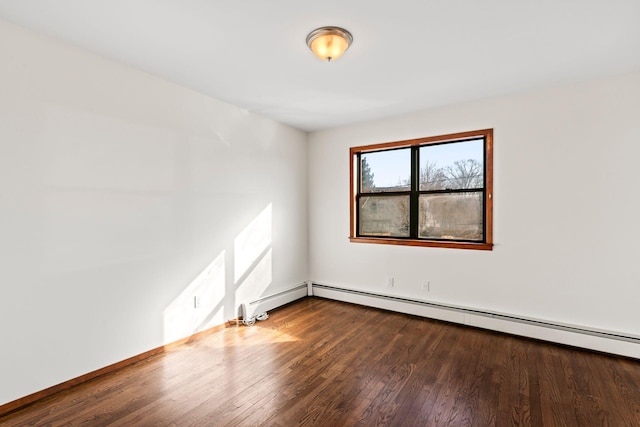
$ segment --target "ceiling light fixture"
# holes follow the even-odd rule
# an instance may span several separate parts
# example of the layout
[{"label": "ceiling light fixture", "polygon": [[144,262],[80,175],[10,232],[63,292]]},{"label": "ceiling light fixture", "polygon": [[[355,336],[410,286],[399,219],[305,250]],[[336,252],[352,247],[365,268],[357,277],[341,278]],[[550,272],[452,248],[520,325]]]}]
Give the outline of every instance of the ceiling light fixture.
[{"label": "ceiling light fixture", "polygon": [[330,26],[314,29],[306,38],[307,45],[316,56],[324,61],[329,62],[339,58],[349,47],[352,44],[353,38],[350,32],[342,28]]}]

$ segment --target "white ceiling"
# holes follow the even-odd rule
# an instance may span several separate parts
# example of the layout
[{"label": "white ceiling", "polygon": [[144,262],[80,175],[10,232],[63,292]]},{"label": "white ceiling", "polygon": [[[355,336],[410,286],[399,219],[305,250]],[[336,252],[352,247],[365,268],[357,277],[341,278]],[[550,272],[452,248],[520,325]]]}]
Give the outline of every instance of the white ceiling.
[{"label": "white ceiling", "polygon": [[[547,86],[640,70],[640,0],[392,0],[324,0],[318,2],[289,0],[0,0],[0,17],[137,68],[308,132],[449,104],[485,98]],[[332,63],[323,63],[308,50],[304,39],[312,29],[328,25],[342,26],[354,34],[354,43],[343,57]]]}]

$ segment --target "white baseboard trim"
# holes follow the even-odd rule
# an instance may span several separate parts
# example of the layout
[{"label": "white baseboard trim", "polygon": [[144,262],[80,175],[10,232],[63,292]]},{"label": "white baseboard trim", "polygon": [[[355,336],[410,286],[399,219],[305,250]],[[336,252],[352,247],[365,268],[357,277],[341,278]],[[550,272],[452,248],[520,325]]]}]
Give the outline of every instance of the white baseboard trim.
[{"label": "white baseboard trim", "polygon": [[378,308],[440,320],[557,343],[613,354],[640,359],[640,337],[633,335],[612,331],[601,330],[575,325],[565,324],[539,319],[528,318],[509,314],[485,311],[477,309],[374,293],[321,284],[313,282],[309,294],[320,297]]}]

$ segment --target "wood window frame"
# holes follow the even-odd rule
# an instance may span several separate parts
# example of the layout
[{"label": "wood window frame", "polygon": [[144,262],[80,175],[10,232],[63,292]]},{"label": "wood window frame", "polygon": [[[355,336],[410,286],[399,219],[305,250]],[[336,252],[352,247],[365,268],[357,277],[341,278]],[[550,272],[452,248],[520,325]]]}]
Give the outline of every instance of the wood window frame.
[{"label": "wood window frame", "polygon": [[[350,170],[350,241],[356,243],[364,243],[397,245],[448,248],[482,250],[492,250],[493,244],[493,128],[464,132],[400,141],[375,144],[350,148],[349,158]],[[359,167],[358,160],[359,154],[399,148],[419,147],[436,144],[461,142],[476,137],[484,137],[484,195],[483,199],[484,209],[484,239],[480,242],[451,240],[436,240],[407,238],[358,236],[358,228],[357,207],[359,191]],[[417,171],[412,171],[412,180],[413,174]]]}]

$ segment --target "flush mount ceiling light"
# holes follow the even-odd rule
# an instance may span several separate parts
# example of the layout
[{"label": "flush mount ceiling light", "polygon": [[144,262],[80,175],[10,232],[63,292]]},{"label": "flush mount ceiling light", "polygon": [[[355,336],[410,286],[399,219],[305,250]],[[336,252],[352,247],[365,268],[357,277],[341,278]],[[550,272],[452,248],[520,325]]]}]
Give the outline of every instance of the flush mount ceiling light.
[{"label": "flush mount ceiling light", "polygon": [[352,42],[353,38],[350,32],[342,28],[329,26],[316,29],[309,33],[306,39],[307,45],[317,57],[327,62],[337,59],[348,49]]}]

